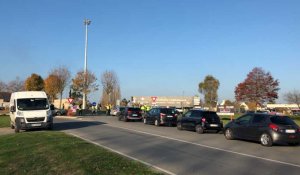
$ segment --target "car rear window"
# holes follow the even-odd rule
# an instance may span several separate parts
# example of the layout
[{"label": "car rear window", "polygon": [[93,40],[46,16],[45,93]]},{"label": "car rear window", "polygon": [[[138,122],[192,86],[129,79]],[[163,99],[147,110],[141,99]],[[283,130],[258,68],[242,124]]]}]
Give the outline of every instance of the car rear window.
[{"label": "car rear window", "polygon": [[210,119],[219,120],[219,118],[217,114],[216,113],[216,112],[205,111],[204,113],[203,111],[203,115],[206,119]]},{"label": "car rear window", "polygon": [[293,125],[295,124],[293,120],[286,116],[274,116],[270,118],[271,122],[275,124],[284,125]]},{"label": "car rear window", "polygon": [[163,108],[163,110],[162,108],[160,112],[166,114],[175,114],[175,110],[173,109]]},{"label": "car rear window", "polygon": [[137,112],[141,110],[140,108],[128,108],[128,111],[133,111]]}]

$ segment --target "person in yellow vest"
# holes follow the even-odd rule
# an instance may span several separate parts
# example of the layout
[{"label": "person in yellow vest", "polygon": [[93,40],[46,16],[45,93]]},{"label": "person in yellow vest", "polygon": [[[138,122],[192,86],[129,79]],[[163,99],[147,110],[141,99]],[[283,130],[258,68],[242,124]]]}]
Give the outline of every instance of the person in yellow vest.
[{"label": "person in yellow vest", "polygon": [[146,111],[150,111],[151,107],[147,105],[146,107]]},{"label": "person in yellow vest", "polygon": [[110,109],[109,105],[104,106],[106,107],[106,115],[110,115],[109,107]]}]

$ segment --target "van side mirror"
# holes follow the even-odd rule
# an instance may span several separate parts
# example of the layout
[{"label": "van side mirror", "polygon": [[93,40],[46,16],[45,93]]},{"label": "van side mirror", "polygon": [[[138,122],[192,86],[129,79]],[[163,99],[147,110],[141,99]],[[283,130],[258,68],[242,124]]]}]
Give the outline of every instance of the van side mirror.
[{"label": "van side mirror", "polygon": [[16,107],[15,106],[11,106],[10,108],[10,112],[15,112],[16,111]]},{"label": "van side mirror", "polygon": [[50,110],[55,110],[54,105],[52,103],[50,106]]}]

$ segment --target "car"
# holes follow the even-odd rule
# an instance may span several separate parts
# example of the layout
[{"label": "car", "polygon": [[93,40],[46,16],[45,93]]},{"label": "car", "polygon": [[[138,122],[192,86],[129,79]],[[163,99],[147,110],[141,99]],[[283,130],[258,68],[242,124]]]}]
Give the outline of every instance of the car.
[{"label": "car", "polygon": [[256,141],[260,142],[263,146],[267,146],[269,147],[276,143],[281,144],[298,145],[300,141],[300,128],[292,119],[287,116],[281,115],[266,114],[258,113],[250,113],[243,115],[236,119],[228,123],[224,128],[224,134],[225,138],[229,140],[236,139],[240,139],[247,140]]},{"label": "car", "polygon": [[216,131],[217,133],[223,130],[223,124],[220,119],[216,112],[212,111],[208,111],[199,109],[191,109],[183,115],[181,119],[177,121],[177,129],[180,130],[190,130],[195,131],[200,134],[202,134],[206,131]]},{"label": "car", "polygon": [[121,110],[119,117],[118,115],[118,119],[121,121],[122,120],[126,122],[132,120],[136,120],[141,121],[142,119],[142,110],[140,108],[132,107],[125,107],[125,108],[122,112]]},{"label": "car", "polygon": [[55,107],[53,111],[55,116],[62,116],[67,114],[67,111],[64,109],[60,109]]},{"label": "car", "polygon": [[143,120],[144,124],[154,124],[155,126],[166,125],[170,126],[175,125],[176,127],[177,122],[178,110],[177,112],[175,108],[155,107],[157,108],[153,108],[149,111],[145,113]]},{"label": "car", "polygon": [[126,108],[124,107],[118,107],[114,108],[112,111],[111,109],[110,115],[115,116],[116,116],[120,115],[121,111],[122,111]]}]

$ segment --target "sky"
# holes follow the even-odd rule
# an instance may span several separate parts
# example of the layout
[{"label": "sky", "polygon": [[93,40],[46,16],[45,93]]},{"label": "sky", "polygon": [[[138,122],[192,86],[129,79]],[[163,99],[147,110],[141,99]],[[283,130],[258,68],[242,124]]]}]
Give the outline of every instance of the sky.
[{"label": "sky", "polygon": [[[73,76],[84,67],[84,51],[85,29],[83,21],[86,17],[92,21],[88,28],[88,69],[96,75],[101,89],[100,76],[106,69],[115,71],[119,79],[122,97],[128,98],[132,96],[186,96],[200,95],[198,91],[198,83],[203,81],[206,75],[212,75],[220,81],[219,93],[219,101],[226,99],[234,100],[234,90],[238,83],[242,82],[254,67],[260,67],[269,72],[280,82],[279,102],[283,102],[283,94],[294,89],[300,90],[300,0],[150,0],[23,0],[0,0],[0,80],[6,82],[14,80],[17,76],[24,80],[34,72],[46,78],[50,70],[62,65],[67,66]],[[88,95],[91,101],[99,101],[101,90]]]}]

